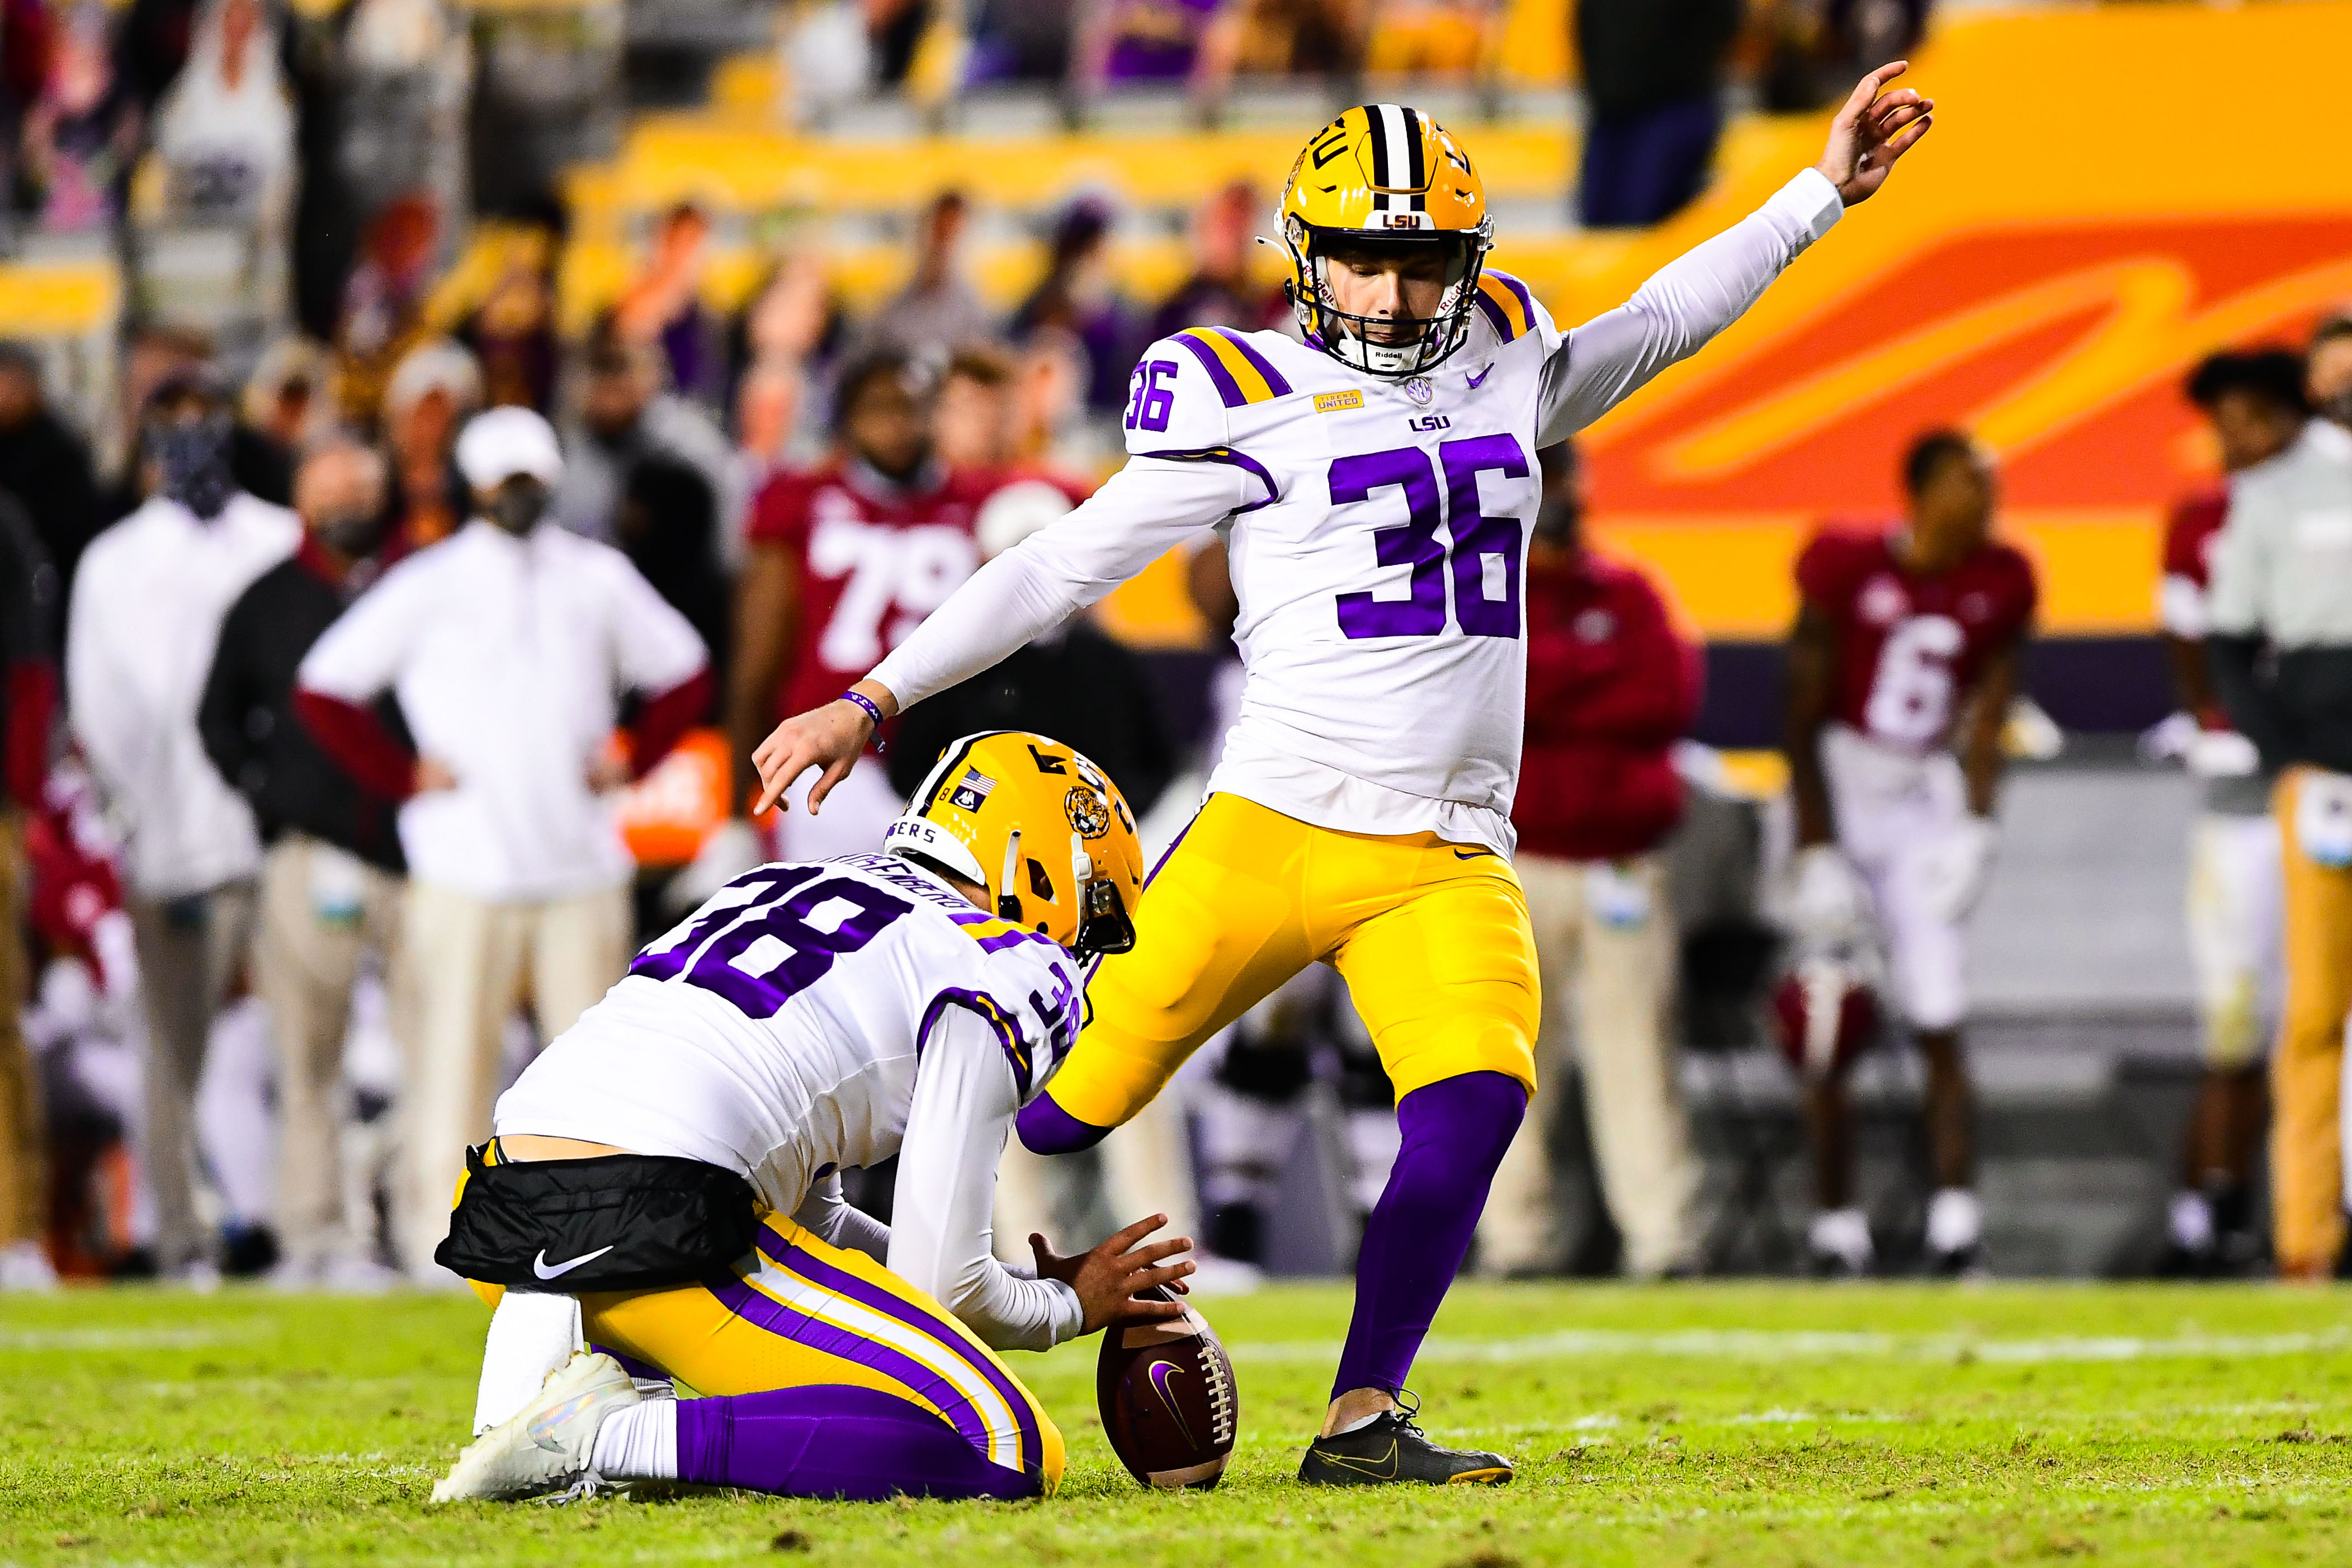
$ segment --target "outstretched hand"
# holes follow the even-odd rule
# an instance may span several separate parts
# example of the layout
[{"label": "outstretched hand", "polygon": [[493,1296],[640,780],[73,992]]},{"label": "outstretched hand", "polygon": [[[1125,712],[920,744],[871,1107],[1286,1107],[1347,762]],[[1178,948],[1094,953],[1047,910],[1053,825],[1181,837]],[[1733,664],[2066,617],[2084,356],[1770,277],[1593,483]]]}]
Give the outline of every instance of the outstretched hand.
[{"label": "outstretched hand", "polygon": [[1868,199],[1885,184],[1895,162],[1928,132],[1934,101],[1907,88],[1885,92],[1885,85],[1908,70],[1907,61],[1894,61],[1864,76],[1833,120],[1827,145],[1817,169],[1835,185],[1846,207]]},{"label": "outstretched hand", "polygon": [[[784,720],[754,751],[752,759],[761,782],[761,792],[753,809],[755,816],[781,805],[789,788],[813,766],[823,770],[807,795],[806,806],[813,816],[830,790],[849,773],[876,729],[870,716],[854,702],[840,699]],[[897,711],[897,703],[887,689],[868,679],[852,688],[876,702],[887,715]]]},{"label": "outstretched hand", "polygon": [[1081,1333],[1091,1333],[1117,1321],[1169,1319],[1181,1316],[1183,1306],[1172,1300],[1138,1300],[1139,1293],[1160,1285],[1181,1294],[1187,1289],[1182,1279],[1195,1271],[1190,1258],[1162,1267],[1162,1260],[1191,1251],[1191,1238],[1181,1237],[1142,1246],[1143,1238],[1169,1223],[1166,1215],[1153,1215],[1123,1229],[1087,1253],[1064,1258],[1052,1252],[1044,1236],[1033,1233],[1029,1240],[1035,1257],[1038,1278],[1058,1279],[1076,1289],[1085,1312]]}]

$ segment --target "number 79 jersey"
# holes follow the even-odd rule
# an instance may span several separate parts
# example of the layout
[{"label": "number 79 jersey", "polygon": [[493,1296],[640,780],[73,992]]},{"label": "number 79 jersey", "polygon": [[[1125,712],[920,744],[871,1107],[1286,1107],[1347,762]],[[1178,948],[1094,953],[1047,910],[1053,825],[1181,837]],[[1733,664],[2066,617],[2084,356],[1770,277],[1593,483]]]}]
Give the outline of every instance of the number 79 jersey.
[{"label": "number 79 jersey", "polygon": [[2038,594],[2032,569],[2025,555],[2006,543],[1989,542],[1946,573],[1929,578],[1911,573],[1895,556],[1887,531],[1868,533],[1826,529],[1800,555],[1795,573],[1802,600],[1827,619],[1834,634],[1835,659],[1832,679],[1834,718],[1891,748],[1918,755],[1946,746],[1959,705],[1993,654],[2021,634],[2031,622]]},{"label": "number 79 jersey", "polygon": [[1561,341],[1549,316],[1515,278],[1485,273],[1466,342],[1430,374],[1399,382],[1371,376],[1276,332],[1195,328],[1154,343],[1136,368],[1124,420],[1130,455],[1231,464],[1249,475],[1256,498],[1223,524],[1239,608],[1234,635],[1247,672],[1244,696],[1211,788],[1228,790],[1320,826],[1381,833],[1431,832],[1508,850],[1526,694],[1522,564],[1541,489],[1535,451],[1545,358]]}]

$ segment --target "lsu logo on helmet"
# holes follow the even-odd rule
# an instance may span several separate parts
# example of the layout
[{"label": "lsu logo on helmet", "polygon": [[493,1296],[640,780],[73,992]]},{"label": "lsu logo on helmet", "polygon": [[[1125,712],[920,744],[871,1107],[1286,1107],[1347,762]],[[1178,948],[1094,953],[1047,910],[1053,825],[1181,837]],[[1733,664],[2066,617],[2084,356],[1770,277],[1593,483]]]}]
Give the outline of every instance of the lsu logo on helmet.
[{"label": "lsu logo on helmet", "polygon": [[[1481,179],[1454,137],[1421,110],[1392,103],[1350,108],[1313,137],[1294,163],[1281,200],[1285,240],[1293,273],[1286,287],[1307,341],[1353,369],[1392,379],[1425,374],[1454,353],[1466,338],[1493,231]],[[1338,310],[1332,300],[1328,270],[1332,252],[1351,244],[1422,244],[1444,250],[1444,290],[1434,313],[1403,342],[1380,342],[1366,335],[1371,319]]]},{"label": "lsu logo on helmet", "polygon": [[1114,784],[1086,756],[1045,736],[1022,731],[989,731],[965,737],[946,748],[884,837],[887,851],[923,861],[987,889],[993,913],[1048,936],[1082,958],[1128,951],[1134,943],[1132,912],[1142,889],[1142,853],[1132,814]]}]

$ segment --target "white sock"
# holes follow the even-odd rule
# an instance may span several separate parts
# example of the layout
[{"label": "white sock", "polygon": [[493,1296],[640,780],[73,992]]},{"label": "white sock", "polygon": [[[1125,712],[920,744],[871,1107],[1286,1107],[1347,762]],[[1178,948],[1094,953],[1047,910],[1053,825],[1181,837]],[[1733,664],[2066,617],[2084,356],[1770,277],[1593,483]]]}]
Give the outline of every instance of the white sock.
[{"label": "white sock", "polygon": [[2168,1213],[2170,1233],[2175,1243],[2186,1251],[2201,1252],[2213,1247],[2215,1233],[2211,1205],[2203,1193],[2185,1190],[2175,1194],[2170,1202]]},{"label": "white sock", "polygon": [[551,1373],[562,1367],[582,1344],[579,1305],[573,1297],[509,1290],[503,1296],[488,1329],[473,1430],[478,1436],[511,1417],[531,1400]]},{"label": "white sock", "polygon": [[591,1468],[605,1480],[647,1479],[674,1480],[677,1477],[677,1402],[673,1399],[644,1401],[614,1411],[600,1422],[593,1446]]},{"label": "white sock", "polygon": [[1958,1252],[1978,1244],[1981,1234],[1981,1205],[1977,1194],[1968,1188],[1948,1187],[1937,1190],[1932,1198],[1927,1212],[1927,1242],[1932,1251],[1942,1253]]},{"label": "white sock", "polygon": [[1859,1207],[1847,1208],[1820,1211],[1812,1216],[1809,1231],[1809,1245],[1812,1250],[1837,1258],[1857,1270],[1867,1266],[1874,1254],[1867,1216]]}]

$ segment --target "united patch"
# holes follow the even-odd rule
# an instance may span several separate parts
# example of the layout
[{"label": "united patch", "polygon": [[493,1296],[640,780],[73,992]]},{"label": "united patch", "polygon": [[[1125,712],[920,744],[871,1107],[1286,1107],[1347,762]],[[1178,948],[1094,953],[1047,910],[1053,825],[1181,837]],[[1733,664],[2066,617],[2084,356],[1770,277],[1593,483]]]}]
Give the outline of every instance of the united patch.
[{"label": "united patch", "polygon": [[980,811],[997,782],[975,770],[970,770],[958,783],[950,796],[950,805],[971,813]]},{"label": "united patch", "polygon": [[1349,389],[1342,391],[1318,394],[1315,396],[1316,412],[1322,414],[1349,409],[1356,409],[1363,407],[1363,395],[1360,389]]}]

